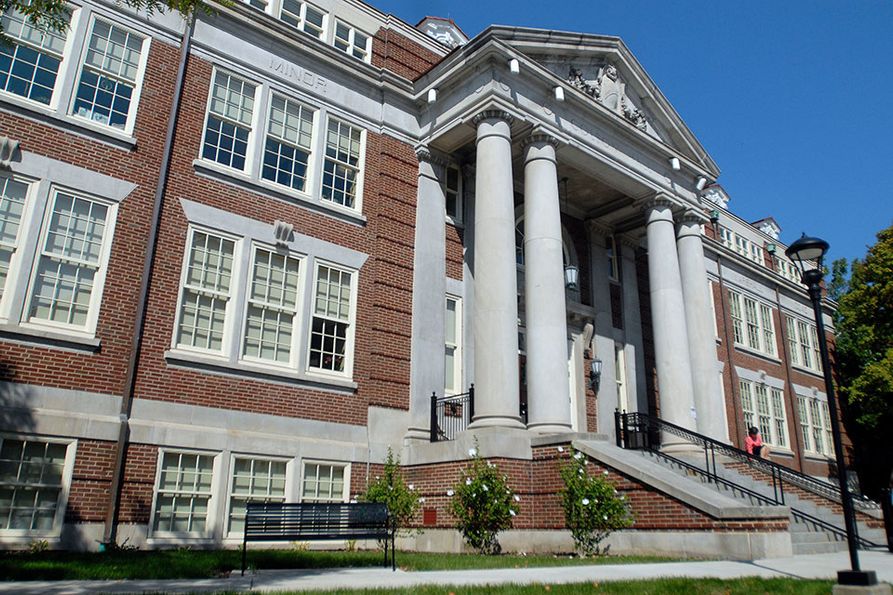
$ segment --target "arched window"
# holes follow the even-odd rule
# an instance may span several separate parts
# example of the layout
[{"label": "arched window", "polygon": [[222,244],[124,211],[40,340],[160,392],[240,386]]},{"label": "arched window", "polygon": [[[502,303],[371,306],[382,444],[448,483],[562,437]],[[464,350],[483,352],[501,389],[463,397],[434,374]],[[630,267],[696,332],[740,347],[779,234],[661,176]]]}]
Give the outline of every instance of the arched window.
[{"label": "arched window", "polygon": [[[519,266],[524,266],[524,214],[516,215],[515,241],[516,255],[516,264]],[[562,225],[562,242],[563,264],[565,267],[570,265],[579,266],[579,262],[570,237],[565,227]]]}]

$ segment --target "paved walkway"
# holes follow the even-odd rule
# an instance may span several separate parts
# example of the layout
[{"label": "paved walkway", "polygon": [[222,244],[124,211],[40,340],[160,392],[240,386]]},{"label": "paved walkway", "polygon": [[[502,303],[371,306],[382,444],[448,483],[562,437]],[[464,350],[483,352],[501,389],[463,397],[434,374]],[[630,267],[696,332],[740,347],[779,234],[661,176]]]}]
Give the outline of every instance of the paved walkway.
[{"label": "paved walkway", "polygon": [[[850,567],[846,552],[760,560],[750,562],[718,561],[614,565],[568,566],[544,568],[411,572],[381,568],[302,570],[261,570],[257,575],[242,577],[236,571],[231,578],[196,580],[72,581],[0,582],[0,593],[14,593],[18,595],[112,593],[179,593],[224,591],[265,592],[347,588],[394,588],[424,585],[447,585],[470,586],[482,585],[546,583],[550,584],[674,577],[714,578],[729,579],[753,576],[834,579],[837,570]],[[893,583],[893,554],[878,552],[860,552],[862,568],[876,571],[880,581]]]}]

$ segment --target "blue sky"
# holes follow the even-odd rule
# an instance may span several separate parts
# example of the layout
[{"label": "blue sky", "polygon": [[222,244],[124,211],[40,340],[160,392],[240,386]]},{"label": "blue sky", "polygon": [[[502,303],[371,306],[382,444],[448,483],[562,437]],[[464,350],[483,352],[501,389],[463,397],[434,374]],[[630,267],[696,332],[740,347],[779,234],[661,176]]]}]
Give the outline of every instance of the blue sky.
[{"label": "blue sky", "polygon": [[782,240],[789,244],[803,232],[825,238],[831,245],[830,258],[861,258],[879,230],[893,224],[893,3],[889,0],[688,0],[597,0],[564,2],[433,0],[368,0],[378,8],[414,24],[426,15],[449,16],[471,37],[493,23],[621,36],[722,170],[719,181],[731,195],[730,209],[749,221],[772,215],[782,227]]}]

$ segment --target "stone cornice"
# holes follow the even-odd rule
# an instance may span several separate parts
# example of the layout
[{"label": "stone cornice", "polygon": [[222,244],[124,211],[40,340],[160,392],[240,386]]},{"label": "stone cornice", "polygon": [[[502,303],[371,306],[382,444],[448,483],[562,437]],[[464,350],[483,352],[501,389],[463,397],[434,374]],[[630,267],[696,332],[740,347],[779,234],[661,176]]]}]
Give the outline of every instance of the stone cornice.
[{"label": "stone cornice", "polygon": [[652,209],[658,207],[663,207],[672,208],[678,206],[678,202],[668,194],[662,192],[658,192],[651,196],[636,200],[634,204],[644,212],[647,212]]},{"label": "stone cornice", "polygon": [[483,121],[487,119],[500,119],[506,121],[510,126],[514,120],[514,116],[505,110],[495,109],[487,109],[475,115],[472,119],[472,123],[476,127]]},{"label": "stone cornice", "polygon": [[415,153],[419,162],[426,162],[439,167],[444,167],[447,165],[447,161],[440,156],[434,153],[425,145],[420,145],[415,148]]}]

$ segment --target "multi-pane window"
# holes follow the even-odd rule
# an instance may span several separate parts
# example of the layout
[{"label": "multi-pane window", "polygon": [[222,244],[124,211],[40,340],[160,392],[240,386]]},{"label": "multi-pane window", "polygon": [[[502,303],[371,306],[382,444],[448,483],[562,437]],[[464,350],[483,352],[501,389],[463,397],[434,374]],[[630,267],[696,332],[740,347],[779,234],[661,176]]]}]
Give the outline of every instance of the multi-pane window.
[{"label": "multi-pane window", "polygon": [[765,443],[780,447],[788,447],[788,438],[783,393],[781,389],[768,387],[764,384],[741,380],[739,384],[740,388],[740,395],[745,424],[748,428],[754,426],[758,427]]},{"label": "multi-pane window", "polygon": [[735,343],[755,350],[770,356],[776,356],[777,350],[772,309],[768,306],[729,289],[730,313],[732,319]]},{"label": "multi-pane window", "polygon": [[0,89],[7,92],[47,105],[51,102],[63,56],[66,42],[66,32],[41,31],[32,25],[20,11],[10,7],[2,16],[2,27],[7,40],[0,40]]},{"label": "multi-pane window", "polygon": [[341,22],[336,22],[333,44],[336,48],[360,60],[368,62],[370,57],[371,49],[371,38],[353,27]]},{"label": "multi-pane window", "polygon": [[361,134],[360,130],[337,120],[330,119],[327,128],[325,156],[322,185],[322,199],[350,208],[355,208],[355,203],[360,169],[359,165],[361,152]]},{"label": "multi-pane window", "polygon": [[759,264],[764,264],[763,249],[753,242],[725,227],[720,227],[720,239],[723,245],[743,256]]},{"label": "multi-pane window", "polygon": [[235,367],[264,365],[269,372],[301,376],[308,371],[348,375],[351,371],[356,270],[321,262],[316,256],[292,253],[284,246],[274,247],[257,238],[244,239],[193,226],[189,231],[183,266],[181,294],[173,341],[174,353],[181,348],[193,357],[200,352],[213,356],[215,362],[228,361]]},{"label": "multi-pane window", "polygon": [[313,111],[305,106],[274,93],[271,101],[268,130],[264,150],[262,178],[302,191],[307,190],[308,166],[311,153],[313,130]]},{"label": "multi-pane window", "polygon": [[202,148],[202,157],[240,170],[245,169],[254,108],[256,85],[221,71],[217,71],[212,85],[207,120]]},{"label": "multi-pane window", "polygon": [[461,302],[458,298],[447,296],[444,325],[445,325],[445,394],[452,394],[461,392],[462,381],[461,374]]},{"label": "multi-pane window", "polygon": [[777,255],[774,257],[775,267],[775,271],[787,279],[797,283],[801,283],[801,277],[800,273],[792,263]]},{"label": "multi-pane window", "polygon": [[629,408],[628,397],[626,387],[626,377],[625,354],[623,345],[619,344],[615,344],[614,349],[615,379],[617,394],[617,407],[622,411],[627,411]]},{"label": "multi-pane window", "polygon": [[214,456],[208,455],[174,452],[165,452],[162,458],[156,493],[155,509],[152,527],[156,532],[203,533],[207,531],[209,507],[211,494]]},{"label": "multi-pane window", "polygon": [[830,457],[834,456],[834,452],[830,418],[827,402],[813,397],[800,396],[798,398],[798,407],[804,450],[810,452]]},{"label": "multi-pane window", "polygon": [[300,260],[292,256],[256,246],[254,251],[252,273],[248,295],[243,356],[276,363],[289,363],[291,359],[294,331],[298,305]]},{"label": "multi-pane window", "polygon": [[28,184],[6,177],[0,177],[0,300],[4,293],[12,259],[18,245],[18,241],[28,188]]},{"label": "multi-pane window", "polygon": [[446,169],[444,189],[446,209],[446,215],[455,221],[461,221],[462,215],[461,177],[459,168],[450,164]]},{"label": "multi-pane window", "polygon": [[346,368],[348,335],[350,324],[352,281],[352,273],[326,265],[318,265],[317,270],[309,354],[309,367],[320,370],[338,372],[343,372]]},{"label": "multi-pane window", "polygon": [[47,442],[32,440],[3,438],[0,447],[0,530],[50,531],[54,529],[63,490],[63,480],[68,444]]},{"label": "multi-pane window", "polygon": [[247,502],[280,503],[286,500],[286,471],[287,463],[283,461],[247,458],[235,458],[233,462],[232,482],[230,491],[229,532],[241,534],[244,530]]},{"label": "multi-pane window", "polygon": [[58,190],[53,198],[48,220],[40,248],[29,308],[29,320],[46,322],[76,328],[86,328],[94,305],[97,282],[102,272],[110,210],[109,205]]},{"label": "multi-pane window", "polygon": [[816,372],[822,372],[822,366],[816,326],[788,315],[785,318],[788,343],[791,360],[791,364],[803,367]]},{"label": "multi-pane window", "polygon": [[304,466],[304,473],[301,500],[307,502],[317,501],[322,502],[344,502],[346,498],[346,485],[345,478],[346,464],[316,463],[306,462]]},{"label": "multi-pane window", "polygon": [[141,55],[146,38],[97,18],[93,23],[73,107],[73,114],[116,128],[124,129],[127,124],[140,70]]},{"label": "multi-pane window", "polygon": [[235,242],[230,239],[203,231],[193,229],[183,285],[177,339],[178,346],[221,352],[224,346],[227,306],[230,300],[233,271]]},{"label": "multi-pane window", "polygon": [[325,32],[324,21],[325,17],[325,13],[307,3],[296,0],[283,0],[280,15],[281,20],[317,38],[323,39]]}]

